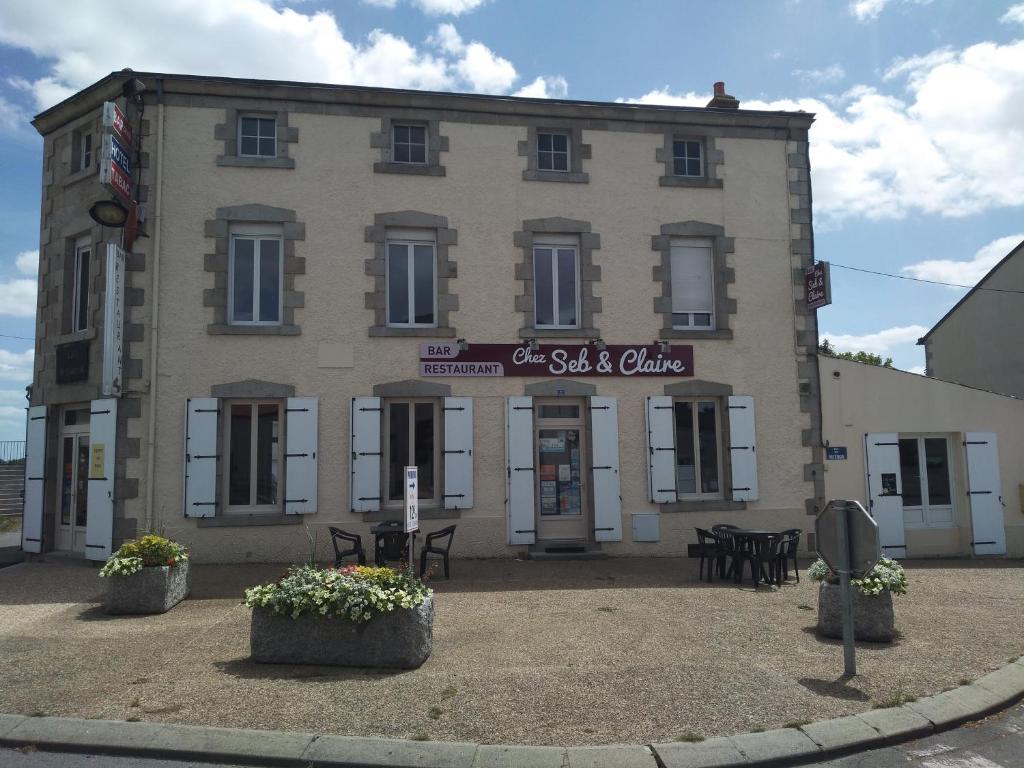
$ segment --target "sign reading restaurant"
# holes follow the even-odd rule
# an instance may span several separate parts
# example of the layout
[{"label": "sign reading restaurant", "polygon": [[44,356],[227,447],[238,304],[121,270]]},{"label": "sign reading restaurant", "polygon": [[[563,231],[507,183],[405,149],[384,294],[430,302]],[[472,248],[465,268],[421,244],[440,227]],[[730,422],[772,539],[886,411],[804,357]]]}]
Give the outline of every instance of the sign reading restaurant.
[{"label": "sign reading restaurant", "polygon": [[426,377],[578,376],[615,376],[636,377],[659,376],[686,377],[693,376],[693,347],[689,345],[663,346],[659,344],[642,345],[589,345],[471,344],[461,348],[458,342],[429,342],[420,344],[420,375]]}]

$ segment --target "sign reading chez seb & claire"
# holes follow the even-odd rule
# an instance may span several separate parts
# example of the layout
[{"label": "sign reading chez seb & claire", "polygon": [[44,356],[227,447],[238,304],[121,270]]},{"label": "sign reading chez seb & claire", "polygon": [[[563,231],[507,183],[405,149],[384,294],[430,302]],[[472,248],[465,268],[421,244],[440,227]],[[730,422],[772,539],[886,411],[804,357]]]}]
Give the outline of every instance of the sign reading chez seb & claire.
[{"label": "sign reading chez seb & claire", "polygon": [[575,345],[543,344],[532,347],[528,344],[471,344],[461,348],[458,342],[428,342],[420,344],[420,375],[426,377],[585,376],[620,376],[629,377],[660,376],[683,377],[693,376],[693,347],[689,345],[663,346],[659,344],[643,345]]}]

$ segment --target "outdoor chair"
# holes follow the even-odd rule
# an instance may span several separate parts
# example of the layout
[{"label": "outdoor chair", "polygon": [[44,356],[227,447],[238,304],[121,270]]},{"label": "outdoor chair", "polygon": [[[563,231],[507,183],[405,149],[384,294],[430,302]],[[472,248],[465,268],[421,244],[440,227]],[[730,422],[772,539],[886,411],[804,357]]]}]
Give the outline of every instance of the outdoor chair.
[{"label": "outdoor chair", "polygon": [[[437,531],[427,534],[421,551],[420,572],[421,579],[426,571],[428,554],[438,555],[443,558],[443,566],[445,578],[450,578],[450,562],[449,555],[454,536],[456,525],[452,525]],[[434,545],[435,540],[442,542],[438,547]]]},{"label": "outdoor chair", "polygon": [[759,536],[753,539],[752,555],[749,559],[751,564],[752,577],[756,589],[762,577],[766,575],[768,584],[781,585],[781,565],[779,561],[779,555],[783,538],[781,534],[772,534],[774,535]]},{"label": "outdoor chair", "polygon": [[386,521],[374,527],[375,539],[375,563],[379,566],[384,566],[389,561],[402,560],[408,556],[408,535],[405,531],[403,521]]},{"label": "outdoor chair", "polygon": [[[724,549],[725,553],[721,561],[721,565],[720,574],[721,578],[727,578],[732,575],[735,567],[737,544],[731,532],[739,529],[738,526],[727,524],[717,524],[712,526],[711,532],[718,542],[720,547]],[[730,557],[733,562],[729,562]],[[726,568],[727,561],[729,567]]]},{"label": "outdoor chair", "polygon": [[[330,532],[335,553],[335,567],[341,567],[344,557],[355,555],[359,565],[365,565],[367,561],[365,551],[362,544],[361,536],[357,534],[353,534],[335,527],[329,527]],[[343,549],[340,547],[349,543],[351,547]]]},{"label": "outdoor chair", "polygon": [[802,533],[801,529],[790,529],[782,532],[782,537],[777,565],[781,572],[781,580],[788,580],[789,576],[788,566],[792,561],[793,571],[799,584],[799,571],[797,559],[798,550],[800,539]]},{"label": "outdoor chair", "polygon": [[712,580],[713,566],[720,577],[724,575],[725,559],[728,554],[728,550],[724,541],[713,533],[701,528],[695,528],[698,539],[698,544],[693,556],[699,557],[699,578],[703,580],[704,576],[704,563],[708,560],[707,575],[708,582]]}]

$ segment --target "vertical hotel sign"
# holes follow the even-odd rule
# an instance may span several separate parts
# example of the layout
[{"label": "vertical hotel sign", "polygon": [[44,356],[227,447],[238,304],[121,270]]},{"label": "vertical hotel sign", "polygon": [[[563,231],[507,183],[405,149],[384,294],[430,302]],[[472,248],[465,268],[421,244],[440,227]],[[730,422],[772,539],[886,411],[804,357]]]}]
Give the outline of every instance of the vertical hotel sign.
[{"label": "vertical hotel sign", "polygon": [[104,336],[102,378],[102,393],[106,396],[120,397],[122,388],[123,344],[125,285],[125,252],[119,245],[107,244],[106,281],[104,317]]},{"label": "vertical hotel sign", "polygon": [[123,111],[113,102],[105,102],[103,110],[103,124],[107,130],[103,138],[99,176],[99,181],[126,204],[130,206],[133,200],[133,173],[131,155],[135,145],[134,133]]}]

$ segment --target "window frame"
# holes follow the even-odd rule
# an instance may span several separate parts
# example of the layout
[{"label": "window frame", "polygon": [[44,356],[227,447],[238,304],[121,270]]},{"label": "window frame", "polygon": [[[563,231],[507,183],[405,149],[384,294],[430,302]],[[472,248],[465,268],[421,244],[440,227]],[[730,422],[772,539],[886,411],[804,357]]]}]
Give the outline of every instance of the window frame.
[{"label": "window frame", "polygon": [[[531,256],[533,273],[534,327],[539,330],[573,330],[582,328],[582,305],[580,276],[580,245],[578,237],[558,236],[547,235],[535,237],[532,247]],[[537,319],[539,302],[537,273],[538,265],[536,253],[538,249],[552,250],[551,271],[553,319],[559,317],[558,267],[557,250],[573,249],[575,289],[574,295],[576,323],[571,325],[558,323],[548,324],[540,324]]]},{"label": "window frame", "polygon": [[[223,502],[221,506],[225,515],[263,515],[282,514],[284,509],[285,487],[285,462],[284,449],[286,445],[286,400],[275,398],[242,398],[221,400],[222,423],[221,427],[222,485],[221,491]],[[278,434],[276,444],[276,458],[279,476],[276,492],[277,500],[271,504],[231,505],[231,418],[232,408],[237,405],[248,405],[251,410],[253,426],[258,423],[257,410],[260,405],[275,405],[278,410]],[[250,498],[256,498],[256,488],[258,477],[256,469],[256,456],[258,444],[258,429],[252,429],[250,433]]]},{"label": "window frame", "polygon": [[[237,118],[237,156],[243,158],[268,159],[274,159],[278,157],[278,119],[276,114],[272,115],[252,113],[240,113]],[[257,154],[243,152],[243,125],[247,119],[261,121],[265,120],[273,123],[273,135],[269,138],[273,138],[274,153],[269,155],[258,152],[260,141],[263,137],[259,130],[259,122],[257,126],[257,132],[255,136],[257,144]],[[249,139],[254,137],[250,134],[245,134]]]},{"label": "window frame", "polygon": [[[429,148],[430,142],[429,127],[423,123],[411,122],[393,122],[390,126],[390,133],[391,155],[390,161],[397,164],[415,166],[425,166],[429,165]],[[398,160],[396,154],[395,150],[399,143],[396,136],[396,132],[398,128],[420,128],[423,132],[423,140],[422,145],[410,141],[401,143],[409,148],[411,157],[411,148],[415,146],[423,146],[423,161],[405,160]]]},{"label": "window frame", "polygon": [[[273,225],[247,224],[229,228],[228,282],[227,313],[227,324],[237,326],[283,326],[284,302],[284,240],[282,227]],[[238,238],[252,239],[258,243],[267,240],[275,240],[278,244],[278,304],[277,321],[259,320],[260,310],[259,279],[261,272],[260,248],[254,248],[253,271],[253,320],[236,320],[234,316],[235,288],[235,243]]]},{"label": "window frame", "polygon": [[[714,248],[714,242],[713,238],[691,237],[673,237],[669,242],[668,256],[671,330],[676,331],[691,331],[700,333],[717,331],[715,257]],[[709,305],[707,309],[687,309],[683,311],[677,311],[675,306],[676,296],[673,290],[673,251],[676,247],[705,248],[707,252],[707,264],[709,283],[709,291],[708,295]],[[709,325],[697,325],[693,323],[694,315],[705,314],[709,316]],[[677,315],[686,315],[689,321],[687,325],[677,324],[676,319]]]},{"label": "window frame", "polygon": [[[916,441],[921,501],[920,505],[909,505],[910,512],[919,514],[920,519],[908,521],[906,516],[908,507],[901,498],[904,528],[918,530],[946,530],[959,527],[957,505],[957,495],[952,451],[953,439],[949,434],[919,433],[899,433],[897,441],[911,440]],[[925,441],[929,439],[942,439],[945,443],[946,468],[950,500],[949,504],[932,504],[927,470]],[[950,520],[939,522],[929,522],[929,512],[933,509],[937,511],[949,509]],[[902,456],[900,456],[901,474],[902,476]],[[906,481],[904,477],[903,487],[904,492]]]},{"label": "window frame", "polygon": [[[538,172],[551,173],[568,174],[572,172],[572,160],[573,156],[572,139],[572,133],[568,131],[546,130],[538,130],[536,140],[536,164]],[[546,168],[542,167],[540,160],[542,152],[551,155],[552,159],[557,154],[562,154],[553,150],[543,150],[540,148],[541,136],[563,136],[566,140],[566,146],[565,157],[566,159],[565,168]]]},{"label": "window frame", "polygon": [[[677,178],[694,179],[702,179],[706,177],[706,153],[703,141],[699,139],[682,137],[673,137],[672,142],[672,155],[670,160],[672,173],[671,175]],[[686,145],[695,144],[698,148],[699,174],[682,173],[678,173],[676,169],[676,160],[681,159],[685,162],[691,159],[686,152]],[[684,148],[684,155],[680,156],[676,154],[676,144],[682,144]]]},{"label": "window frame", "polygon": [[[437,328],[439,320],[438,315],[438,253],[436,236],[434,232],[409,230],[404,231],[394,230],[387,233],[384,243],[384,276],[385,314],[386,328]],[[414,254],[416,245],[430,245],[432,254],[432,314],[433,318],[431,323],[419,323],[415,321],[415,300],[414,259],[408,256]],[[407,308],[409,322],[403,323],[392,322],[390,308],[390,258],[392,245],[401,245],[407,248]]]},{"label": "window frame", "polygon": [[[685,493],[680,490],[676,473],[676,495],[678,501],[731,500],[731,492],[727,495],[724,488],[726,484],[724,446],[725,439],[722,408],[727,406],[727,398],[712,396],[692,395],[694,396],[672,396],[672,407],[673,471],[678,473],[678,431],[676,427],[676,408],[678,404],[685,403],[689,404],[695,427],[697,423],[696,404],[703,402],[712,402],[715,407],[716,467],[719,491],[711,493],[700,492],[694,493]],[[700,433],[699,429],[693,428],[693,446],[695,459],[695,488],[701,488]]]},{"label": "window frame", "polygon": [[435,397],[390,397],[382,399],[381,440],[381,510],[404,510],[404,492],[399,499],[390,499],[389,494],[391,478],[390,444],[391,404],[405,404],[409,405],[408,444],[410,450],[414,451],[415,439],[415,403],[428,403],[432,405],[434,422],[433,449],[434,454],[433,475],[434,498],[430,499],[419,498],[419,509],[443,509],[443,463],[444,459],[443,446],[443,398]]},{"label": "window frame", "polygon": [[[89,238],[80,238],[74,244],[72,310],[71,325],[71,332],[81,332],[89,329],[90,290],[89,282],[91,281],[93,244]],[[82,269],[83,261],[86,268],[85,285],[82,284]]]}]

